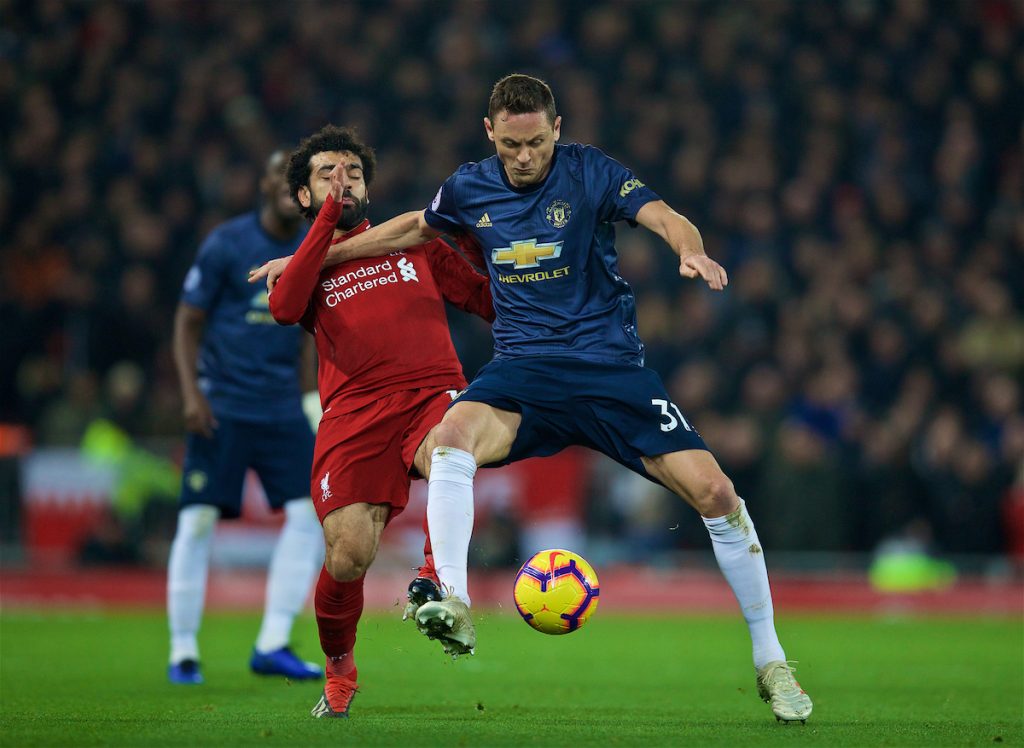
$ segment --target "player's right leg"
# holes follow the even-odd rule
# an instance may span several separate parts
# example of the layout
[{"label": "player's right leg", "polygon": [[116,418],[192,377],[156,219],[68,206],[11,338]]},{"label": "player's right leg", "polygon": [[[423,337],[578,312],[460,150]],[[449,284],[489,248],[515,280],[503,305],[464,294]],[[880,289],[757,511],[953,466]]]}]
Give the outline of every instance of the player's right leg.
[{"label": "player's right leg", "polygon": [[439,424],[430,431],[417,450],[415,465],[421,473],[429,476],[427,516],[434,563],[444,597],[441,601],[429,601],[418,608],[415,617],[418,628],[429,637],[441,640],[446,652],[454,656],[473,652],[476,644],[476,636],[469,609],[467,562],[474,517],[473,480],[478,465],[501,461],[508,455],[521,422],[521,414],[496,408],[486,403],[469,400],[452,404]]},{"label": "player's right leg", "polygon": [[243,440],[237,425],[228,419],[221,419],[212,439],[192,433],[187,436],[182,478],[181,509],[168,563],[167,601],[171,646],[168,676],[172,683],[196,684],[204,682],[200,670],[197,637],[202,617],[213,533],[218,518],[237,516],[240,508],[242,487],[246,465]]},{"label": "player's right leg", "polygon": [[357,671],[354,655],[357,625],[363,609],[363,585],[366,571],[376,555],[381,535],[390,513],[390,506],[386,504],[353,503],[332,511],[324,518],[323,527],[326,550],[325,563],[317,584],[314,598],[317,624],[322,648],[326,657],[326,680],[322,697],[310,714],[316,717],[348,717],[348,711],[357,689]]},{"label": "player's right leg", "polygon": [[202,616],[213,532],[219,513],[217,507],[206,505],[190,505],[180,509],[176,532],[171,547],[168,565],[167,600],[171,646],[168,677],[171,682],[179,684],[199,684],[203,682],[199,664],[198,633]]}]

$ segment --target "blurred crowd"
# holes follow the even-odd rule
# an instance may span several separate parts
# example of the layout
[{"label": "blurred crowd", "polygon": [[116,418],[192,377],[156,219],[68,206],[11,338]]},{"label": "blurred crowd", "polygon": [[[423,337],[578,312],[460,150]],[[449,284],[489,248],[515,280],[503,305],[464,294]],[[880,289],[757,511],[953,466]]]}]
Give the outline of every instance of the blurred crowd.
[{"label": "blurred crowd", "polygon": [[[139,438],[181,436],[180,402],[170,355],[171,319],[182,279],[201,239],[217,222],[253,208],[264,156],[331,122],[355,125],[379,153],[378,175],[371,191],[371,220],[424,206],[457,164],[491,155],[481,122],[492,82],[513,70],[540,75],[552,84],[563,121],[562,140],[593,143],[621,161],[701,229],[707,249],[731,274],[727,293],[715,294],[677,276],[674,256],[653,234],[621,226],[618,243],[622,273],[636,290],[648,365],[662,373],[678,405],[701,432],[752,507],[763,540],[775,549],[868,550],[897,537],[945,553],[1002,553],[1024,533],[1012,511],[1024,501],[1024,171],[1022,165],[1024,6],[1004,0],[842,0],[835,2],[593,2],[589,0],[323,2],[82,2],[0,0],[0,143],[0,314],[0,421],[28,424],[36,445],[76,444],[95,417],[108,417]],[[588,518],[594,537],[615,536],[651,548],[706,544],[706,538],[675,530],[677,507],[634,487],[615,494],[618,479],[595,482]],[[491,356],[487,329],[457,316],[452,328],[469,376]]]}]

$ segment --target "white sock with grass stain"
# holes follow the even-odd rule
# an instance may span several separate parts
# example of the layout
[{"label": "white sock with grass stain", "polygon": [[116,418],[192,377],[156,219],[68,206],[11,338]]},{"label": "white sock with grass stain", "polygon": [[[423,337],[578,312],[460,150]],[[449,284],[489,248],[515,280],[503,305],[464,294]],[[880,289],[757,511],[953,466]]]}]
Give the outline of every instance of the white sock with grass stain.
[{"label": "white sock with grass stain", "polygon": [[473,530],[474,514],[473,480],[477,467],[474,456],[463,450],[446,447],[438,447],[433,450],[428,488],[427,517],[435,567],[442,587],[446,595],[455,594],[470,605],[467,575],[468,549]]},{"label": "white sock with grass stain", "polygon": [[739,509],[725,516],[711,519],[703,518],[712,540],[713,549],[720,568],[736,596],[751,634],[755,667],[759,668],[772,661],[786,659],[774,627],[774,612],[769,581],[763,552],[753,523],[741,498]]}]

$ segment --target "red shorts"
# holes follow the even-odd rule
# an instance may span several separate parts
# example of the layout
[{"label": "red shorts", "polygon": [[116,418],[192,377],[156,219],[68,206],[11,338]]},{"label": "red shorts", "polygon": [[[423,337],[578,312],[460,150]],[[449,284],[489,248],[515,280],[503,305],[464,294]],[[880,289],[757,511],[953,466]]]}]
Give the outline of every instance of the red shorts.
[{"label": "red shorts", "polygon": [[396,391],[356,411],[322,419],[316,436],[311,483],[311,495],[321,523],[331,511],[356,503],[391,504],[391,519],[404,509],[408,501],[412,467],[416,451],[431,428],[440,422],[452,400],[454,390],[432,389]]}]

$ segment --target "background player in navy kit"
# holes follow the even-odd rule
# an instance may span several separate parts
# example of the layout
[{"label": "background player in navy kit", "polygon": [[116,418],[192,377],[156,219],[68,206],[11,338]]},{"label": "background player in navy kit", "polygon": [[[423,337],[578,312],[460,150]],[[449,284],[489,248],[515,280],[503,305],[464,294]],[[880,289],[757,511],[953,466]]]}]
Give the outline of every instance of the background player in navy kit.
[{"label": "background player in navy kit", "polygon": [[[415,617],[425,632],[467,652],[476,644],[468,607],[466,560],[472,528],[472,482],[477,466],[552,454],[571,444],[589,446],[671,489],[702,514],[718,563],[737,598],[750,631],[759,692],[780,720],[806,720],[813,706],[793,676],[775,631],[772,599],[762,550],[746,507],[700,437],[672,401],[656,373],[643,367],[643,346],[637,334],[634,296],[617,272],[613,221],[638,223],[661,236],[680,257],[680,275],[704,280],[712,290],[722,290],[727,283],[726,271],[705,254],[699,231],[624,167],[591,146],[557,144],[561,124],[550,89],[542,80],[513,74],[495,84],[483,125],[498,154],[479,163],[465,164],[443,184],[428,210],[401,214],[331,252],[328,263],[418,244],[444,231],[467,230],[485,247],[495,307],[495,356],[457,400],[428,440],[433,444],[428,501],[428,517],[436,570],[450,597],[423,605]],[[264,269],[270,285],[282,266],[277,263]]]},{"label": "background player in navy kit", "polygon": [[294,617],[300,612],[323,557],[323,542],[308,490],[314,437],[301,407],[300,358],[306,335],[298,328],[279,328],[270,315],[266,292],[256,293],[246,281],[246,272],[270,258],[295,251],[305,233],[284,176],[285,155],[279,151],[269,158],[261,184],[262,208],[217,226],[206,239],[186,277],[174,325],[174,354],[181,385],[188,433],[178,525],[168,563],[168,610],[171,638],[169,680],[184,684],[202,683],[197,636],[201,620],[213,532],[217,519],[239,516],[245,472],[250,466],[257,472],[272,507],[285,509],[285,521],[270,563],[263,621],[249,666],[256,673],[314,680],[323,674],[318,666],[299,660],[288,646]]}]

